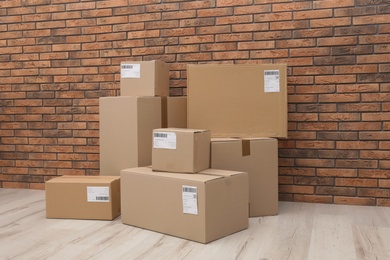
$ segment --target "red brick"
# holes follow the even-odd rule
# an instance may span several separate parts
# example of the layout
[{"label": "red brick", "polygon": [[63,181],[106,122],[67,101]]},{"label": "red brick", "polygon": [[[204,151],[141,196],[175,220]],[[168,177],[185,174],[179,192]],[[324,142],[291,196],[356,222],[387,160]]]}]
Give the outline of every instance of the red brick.
[{"label": "red brick", "polygon": [[296,12],[294,12],[294,20],[306,19],[325,18],[332,17],[332,9],[326,9],[324,10],[316,10],[304,11],[300,11],[292,10]]},{"label": "red brick", "polygon": [[320,96],[319,99],[320,102],[356,102],[360,101],[360,97],[359,94],[326,94]]},{"label": "red brick", "polygon": [[326,27],[327,27],[346,26],[351,25],[351,18],[349,17],[345,17],[341,18],[337,18],[319,19],[314,19],[310,21],[310,26],[311,28]]},{"label": "red brick", "polygon": [[357,170],[355,169],[317,169],[317,176],[328,177],[357,177]]},{"label": "red brick", "polygon": [[302,186],[284,185],[279,185],[279,192],[284,193],[304,194],[314,194],[314,187],[312,186]]},{"label": "red brick", "polygon": [[351,6],[355,6],[354,0],[345,0],[341,1],[314,1],[313,4],[313,8],[315,9],[328,8],[345,7]]},{"label": "red brick", "polygon": [[254,21],[257,22],[261,22],[280,21],[288,21],[292,19],[292,13],[290,12],[285,12],[281,13],[270,13],[258,14],[254,15]]},{"label": "red brick", "polygon": [[305,167],[334,167],[334,160],[324,159],[308,159],[296,158],[295,161],[296,166]]},{"label": "red brick", "polygon": [[390,190],[388,189],[381,189],[363,188],[359,188],[358,191],[358,196],[367,197],[383,197],[385,198],[390,197]]},{"label": "red brick", "polygon": [[301,57],[322,56],[326,56],[330,54],[330,49],[325,47],[320,48],[316,47],[318,48],[304,48],[294,49],[290,49],[290,56],[293,57]]},{"label": "red brick", "polygon": [[251,5],[253,2],[253,0],[216,0],[216,6],[219,7],[234,6]]},{"label": "red brick", "polygon": [[205,9],[201,9],[197,11],[198,15],[198,17],[214,17],[225,16],[229,16],[233,15],[233,8],[231,7],[227,7],[225,8],[221,8]]},{"label": "red brick", "polygon": [[298,29],[309,28],[309,24],[308,21],[304,20],[301,20],[301,21],[275,22],[270,22],[270,30],[285,30]]},{"label": "red brick", "polygon": [[[375,15],[376,13],[376,9],[375,5],[368,5],[370,6],[356,7],[358,6],[347,8],[343,8],[335,9],[334,11],[334,15],[337,16],[350,16],[369,15],[367,14]],[[364,1],[366,0],[362,0]]]},{"label": "red brick", "polygon": [[363,103],[353,103],[347,104],[349,103],[342,103],[344,104],[339,104],[339,106],[338,108],[340,112],[354,112],[358,111],[361,112],[376,111],[380,111],[380,106],[379,104]]},{"label": "red brick", "polygon": [[338,196],[334,196],[334,204],[352,205],[371,206],[375,206],[375,198],[366,198],[352,197]]},{"label": "red brick", "polygon": [[386,14],[380,15],[376,14],[378,15],[363,16],[355,17],[353,19],[353,23],[354,25],[367,24],[375,24],[388,23],[388,15]]},{"label": "red brick", "polygon": [[310,195],[294,194],[294,201],[297,202],[317,203],[322,203],[331,204],[332,202],[332,196],[324,196],[314,195]]}]

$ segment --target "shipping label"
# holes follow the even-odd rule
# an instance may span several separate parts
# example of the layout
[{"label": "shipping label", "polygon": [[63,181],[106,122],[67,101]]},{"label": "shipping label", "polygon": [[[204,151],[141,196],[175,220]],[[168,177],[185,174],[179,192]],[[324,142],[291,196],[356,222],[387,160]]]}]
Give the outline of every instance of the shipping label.
[{"label": "shipping label", "polygon": [[110,194],[109,187],[92,186],[88,186],[87,189],[87,201],[90,202],[110,202]]},{"label": "shipping label", "polygon": [[264,91],[265,93],[270,92],[280,92],[280,71],[278,70],[265,70],[264,73]]},{"label": "shipping label", "polygon": [[140,64],[122,64],[121,67],[121,78],[140,78]]},{"label": "shipping label", "polygon": [[170,132],[154,132],[153,137],[153,148],[162,149],[176,149],[176,144],[177,142],[176,137],[176,133]]},{"label": "shipping label", "polygon": [[189,186],[183,185],[182,188],[182,195],[183,209],[183,213],[188,214],[198,215],[197,195],[197,187],[193,186]]}]

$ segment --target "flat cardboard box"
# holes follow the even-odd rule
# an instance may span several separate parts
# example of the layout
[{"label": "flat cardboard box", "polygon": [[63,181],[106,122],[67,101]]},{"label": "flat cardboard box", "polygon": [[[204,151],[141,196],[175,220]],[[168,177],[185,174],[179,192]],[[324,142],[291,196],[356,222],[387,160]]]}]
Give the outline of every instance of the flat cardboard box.
[{"label": "flat cardboard box", "polygon": [[278,147],[277,140],[273,138],[245,139],[221,138],[213,138],[211,142],[211,167],[221,169],[248,172],[249,180],[249,217],[269,216],[278,214]]},{"label": "flat cardboard box", "polygon": [[208,169],[197,174],[193,174],[161,172],[154,172],[148,167],[121,170],[122,223],[178,237],[202,243],[207,243],[247,228],[248,224],[248,177],[247,173]]},{"label": "flat cardboard box", "polygon": [[171,128],[163,128],[153,130],[152,168],[154,171],[159,171],[191,173],[195,173],[209,168],[210,164],[210,131],[206,130]]},{"label": "flat cardboard box", "polygon": [[100,174],[105,176],[109,175],[116,176],[120,176],[120,170],[133,167],[148,166],[152,164],[152,133],[153,129],[170,126],[171,127],[178,127],[186,125],[186,97],[105,97],[100,99],[100,105],[99,109],[100,115]]},{"label": "flat cardboard box", "polygon": [[121,67],[120,90],[121,96],[169,96],[169,65],[161,61],[154,60],[152,61],[127,61],[121,62]]},{"label": "flat cardboard box", "polygon": [[213,137],[272,137],[287,138],[287,66],[282,64],[258,65],[203,64],[197,65],[193,64],[188,65],[188,128],[203,129],[210,129]]},{"label": "flat cardboard box", "polygon": [[120,215],[120,176],[61,176],[47,181],[45,185],[46,191],[46,218],[75,219],[108,220],[112,220]]}]

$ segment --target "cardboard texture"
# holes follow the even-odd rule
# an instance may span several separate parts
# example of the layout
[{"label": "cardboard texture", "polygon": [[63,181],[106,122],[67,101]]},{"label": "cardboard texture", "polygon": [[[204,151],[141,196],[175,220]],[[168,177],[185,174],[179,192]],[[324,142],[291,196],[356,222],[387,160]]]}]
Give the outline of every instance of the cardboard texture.
[{"label": "cardboard texture", "polygon": [[46,191],[46,218],[75,219],[108,220],[112,220],[120,215],[120,180],[119,176],[61,176],[47,181],[45,185]]},{"label": "cardboard texture", "polygon": [[157,97],[105,97],[100,99],[100,105],[99,109],[100,117],[100,175],[106,176],[108,175],[119,176],[122,169],[132,167],[147,166],[151,164],[152,134],[153,129],[161,127],[161,98]]},{"label": "cardboard texture", "polygon": [[192,64],[188,66],[188,128],[203,129],[207,129],[211,130],[212,137],[272,137],[287,138],[287,66],[282,64],[258,65],[201,64],[197,65]]},{"label": "cardboard texture", "polygon": [[[207,243],[247,228],[248,224],[248,177],[247,173],[209,169],[196,174],[183,174],[164,172],[154,172],[148,167],[121,170],[122,223],[198,242]],[[197,214],[186,213],[191,201],[195,197],[196,202],[191,205],[197,209]],[[197,188],[196,196],[187,197],[185,190]]]},{"label": "cardboard texture", "polygon": [[249,176],[249,216],[254,217],[275,215],[278,214],[278,151],[277,140],[272,138],[246,139],[220,138],[213,138],[211,142],[211,167],[221,169],[247,172]]},{"label": "cardboard texture", "polygon": [[155,60],[153,61],[127,61],[121,62],[121,67],[120,90],[121,96],[169,96],[169,65],[161,61]]},{"label": "cardboard texture", "polygon": [[134,167],[147,166],[151,165],[152,145],[152,130],[164,126],[179,127],[186,124],[186,97],[105,97],[100,99],[100,105],[99,109],[100,115],[100,175],[107,176],[119,176],[122,169]]},{"label": "cardboard texture", "polygon": [[194,173],[210,168],[210,131],[206,130],[171,128],[161,128],[153,130],[152,168],[153,170],[158,171]]}]

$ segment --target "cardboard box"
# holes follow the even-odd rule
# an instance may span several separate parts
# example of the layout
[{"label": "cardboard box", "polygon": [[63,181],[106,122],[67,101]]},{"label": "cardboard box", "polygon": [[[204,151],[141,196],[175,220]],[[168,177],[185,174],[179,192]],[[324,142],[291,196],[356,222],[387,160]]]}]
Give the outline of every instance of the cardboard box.
[{"label": "cardboard box", "polygon": [[203,243],[207,243],[247,228],[248,224],[248,177],[247,173],[209,169],[196,174],[153,172],[149,167],[121,170],[122,223],[178,237]]},{"label": "cardboard box", "polygon": [[121,62],[121,67],[120,90],[121,96],[169,96],[169,65],[161,61],[156,60],[154,61],[127,61]]},{"label": "cardboard box", "polygon": [[214,168],[248,172],[249,178],[249,213],[250,217],[254,217],[276,215],[278,212],[278,147],[277,140],[272,138],[252,139],[229,139],[218,138],[211,141],[211,167]]},{"label": "cardboard box", "polygon": [[61,176],[47,181],[45,185],[46,191],[46,218],[79,219],[108,220],[112,220],[120,215],[120,180],[119,176]]},{"label": "cardboard box", "polygon": [[203,129],[210,129],[213,137],[276,137],[287,138],[287,69],[286,65],[275,64],[265,65],[239,65],[217,64],[209,64],[193,65],[188,65],[188,128]]},{"label": "cardboard box", "polygon": [[[163,101],[162,108],[162,127],[188,128],[187,127],[187,97],[185,96],[182,96],[178,97],[162,97],[162,103]],[[166,102],[166,105],[164,105],[164,102]],[[166,110],[166,113],[163,111]]]},{"label": "cardboard box", "polygon": [[152,168],[153,170],[158,171],[194,173],[210,168],[210,131],[206,130],[185,129],[175,128],[163,128],[153,130]]},{"label": "cardboard box", "polygon": [[100,105],[99,109],[100,115],[100,175],[108,175],[119,176],[122,169],[134,167],[147,166],[151,165],[152,145],[152,131],[157,128],[169,126],[172,127],[179,127],[186,124],[186,97],[175,98],[167,97],[105,97],[100,99]]}]

